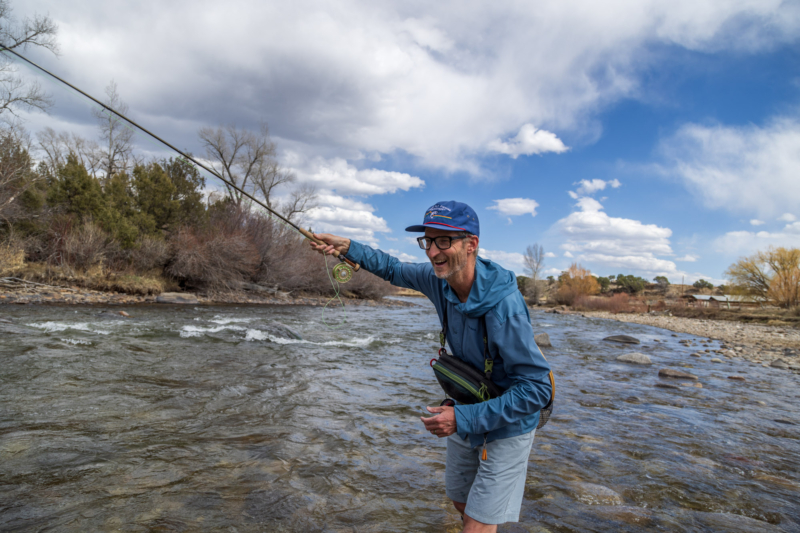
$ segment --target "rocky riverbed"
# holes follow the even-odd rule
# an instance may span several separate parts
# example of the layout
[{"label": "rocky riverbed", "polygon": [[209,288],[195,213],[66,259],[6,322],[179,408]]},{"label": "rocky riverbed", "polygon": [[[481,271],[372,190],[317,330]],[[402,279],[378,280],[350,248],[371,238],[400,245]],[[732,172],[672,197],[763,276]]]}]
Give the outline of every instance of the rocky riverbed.
[{"label": "rocky riverbed", "polygon": [[729,359],[741,359],[767,367],[781,368],[800,373],[800,330],[794,328],[738,323],[734,322],[676,317],[666,315],[613,313],[594,311],[581,314],[585,316],[648,325],[680,333],[685,333],[708,339],[704,342],[701,338],[693,342],[687,340],[681,341],[688,346],[698,348],[691,356],[709,359],[713,362]]},{"label": "rocky riverbed", "polygon": [[[316,297],[300,296],[278,291],[269,295],[243,291],[218,292],[197,294],[188,292],[182,293],[163,293],[159,295],[134,295],[116,292],[97,291],[88,289],[37,285],[27,285],[13,289],[5,288],[0,289],[0,306],[7,304],[109,305],[116,306],[148,304],[156,303],[213,305],[222,304],[291,305],[325,306],[331,299],[327,297]],[[392,299],[383,299],[379,301],[348,298],[341,297],[346,305],[362,305],[373,306],[377,305],[406,306],[412,304]],[[335,299],[330,305],[340,305]]]}]

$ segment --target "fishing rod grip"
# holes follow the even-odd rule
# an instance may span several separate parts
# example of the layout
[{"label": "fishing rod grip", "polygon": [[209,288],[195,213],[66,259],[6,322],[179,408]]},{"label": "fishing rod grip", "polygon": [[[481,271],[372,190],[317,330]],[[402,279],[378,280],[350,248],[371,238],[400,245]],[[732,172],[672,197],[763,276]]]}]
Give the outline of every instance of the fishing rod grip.
[{"label": "fishing rod grip", "polygon": [[[336,249],[333,252],[334,257],[348,264],[352,268],[354,272],[358,272],[360,269],[360,265],[355,263],[349,259],[343,256]],[[312,233],[302,228],[298,227],[300,233],[313,242],[319,245],[326,246],[329,245],[321,240],[314,237]]]}]

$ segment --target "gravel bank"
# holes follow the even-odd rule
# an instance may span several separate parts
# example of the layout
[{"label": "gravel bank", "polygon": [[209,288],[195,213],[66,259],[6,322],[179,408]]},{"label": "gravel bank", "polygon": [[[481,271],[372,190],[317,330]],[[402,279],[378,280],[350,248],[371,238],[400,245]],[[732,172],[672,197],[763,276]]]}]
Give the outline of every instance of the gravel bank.
[{"label": "gravel bank", "polygon": [[[765,366],[784,368],[800,374],[800,329],[749,324],[733,322],[675,317],[667,315],[637,314],[614,314],[606,312],[593,311],[582,313],[584,316],[652,326],[721,342],[720,348],[714,349],[705,347],[692,354],[698,357],[709,356],[723,356],[729,358],[740,358]],[[685,342],[687,346],[695,346],[696,343]]]}]

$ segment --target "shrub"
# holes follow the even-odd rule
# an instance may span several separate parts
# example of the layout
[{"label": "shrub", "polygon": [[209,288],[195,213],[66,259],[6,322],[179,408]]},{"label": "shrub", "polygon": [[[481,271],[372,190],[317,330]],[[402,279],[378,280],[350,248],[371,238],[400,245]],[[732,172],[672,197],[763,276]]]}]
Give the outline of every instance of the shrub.
[{"label": "shrub", "polygon": [[241,282],[251,280],[258,267],[260,258],[257,250],[241,231],[230,233],[216,228],[204,231],[193,228],[183,228],[173,235],[169,240],[170,258],[165,270],[167,274],[192,286],[211,288],[231,287]]},{"label": "shrub", "polygon": [[594,297],[586,295],[577,296],[574,302],[574,307],[586,310],[604,311],[614,313],[627,312],[631,312],[632,309],[629,296],[623,292],[609,297]]},{"label": "shrub", "polygon": [[107,254],[115,248],[110,241],[108,234],[92,221],[88,220],[76,229],[68,232],[63,239],[63,246],[64,262],[74,268],[85,270],[103,264]]},{"label": "shrub", "polygon": [[559,288],[556,295],[556,301],[563,304],[572,305],[577,297],[583,295],[591,295],[599,293],[599,284],[589,270],[585,269],[577,263],[573,263],[568,270],[562,273],[559,277]]},{"label": "shrub", "polygon": [[20,268],[24,265],[25,252],[23,244],[12,236],[7,238],[4,242],[0,242],[0,276],[6,275]]}]

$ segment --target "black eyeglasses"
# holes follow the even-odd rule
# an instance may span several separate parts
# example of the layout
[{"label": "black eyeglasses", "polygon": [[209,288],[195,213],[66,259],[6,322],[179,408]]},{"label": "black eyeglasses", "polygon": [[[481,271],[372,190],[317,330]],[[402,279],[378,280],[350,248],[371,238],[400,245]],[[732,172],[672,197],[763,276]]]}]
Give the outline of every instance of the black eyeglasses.
[{"label": "black eyeglasses", "polygon": [[417,238],[420,248],[424,250],[429,250],[434,242],[439,250],[443,250],[451,248],[453,240],[462,239],[466,238],[466,236],[458,236],[454,237],[446,236],[440,236],[435,238],[425,237],[421,237]]}]

